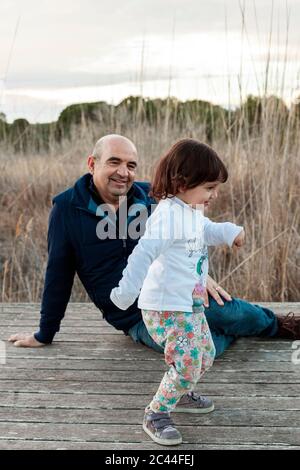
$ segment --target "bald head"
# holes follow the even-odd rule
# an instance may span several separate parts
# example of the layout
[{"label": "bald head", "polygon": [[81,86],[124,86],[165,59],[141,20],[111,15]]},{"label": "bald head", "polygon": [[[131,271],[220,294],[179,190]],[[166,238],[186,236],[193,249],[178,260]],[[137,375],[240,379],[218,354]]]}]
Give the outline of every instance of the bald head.
[{"label": "bald head", "polygon": [[98,140],[94,148],[93,153],[88,159],[89,170],[93,175],[93,181],[100,195],[104,201],[116,205],[118,204],[118,197],[126,195],[133,184],[135,178],[137,165],[137,151],[135,145],[128,138],[115,134],[105,136]]},{"label": "bald head", "polygon": [[94,148],[92,155],[95,157],[100,159],[107,148],[117,148],[129,153],[134,153],[137,157],[137,151],[135,146],[131,140],[123,136],[116,134],[110,134],[104,136],[97,141]]}]

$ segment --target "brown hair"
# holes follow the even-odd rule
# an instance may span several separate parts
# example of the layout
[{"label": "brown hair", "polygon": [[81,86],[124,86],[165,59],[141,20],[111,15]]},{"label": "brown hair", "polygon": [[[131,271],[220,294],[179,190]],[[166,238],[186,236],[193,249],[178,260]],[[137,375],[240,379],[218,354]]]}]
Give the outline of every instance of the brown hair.
[{"label": "brown hair", "polygon": [[218,155],[211,147],[194,139],[184,138],[175,143],[159,161],[154,173],[151,194],[156,199],[163,199],[176,195],[182,187],[187,189],[191,189],[203,183],[208,182],[219,181],[223,183],[227,181],[228,177],[228,171]]}]

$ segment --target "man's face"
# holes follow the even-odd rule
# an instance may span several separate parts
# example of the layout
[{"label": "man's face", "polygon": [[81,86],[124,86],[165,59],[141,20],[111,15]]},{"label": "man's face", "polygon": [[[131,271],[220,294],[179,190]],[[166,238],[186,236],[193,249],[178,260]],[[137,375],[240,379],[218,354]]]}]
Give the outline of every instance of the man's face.
[{"label": "man's face", "polygon": [[134,182],[137,165],[137,154],[135,148],[131,142],[120,139],[116,139],[105,143],[102,152],[101,158],[97,158],[89,157],[88,163],[89,167],[93,174],[94,183],[101,196],[104,200],[116,200],[118,197],[126,195]]}]

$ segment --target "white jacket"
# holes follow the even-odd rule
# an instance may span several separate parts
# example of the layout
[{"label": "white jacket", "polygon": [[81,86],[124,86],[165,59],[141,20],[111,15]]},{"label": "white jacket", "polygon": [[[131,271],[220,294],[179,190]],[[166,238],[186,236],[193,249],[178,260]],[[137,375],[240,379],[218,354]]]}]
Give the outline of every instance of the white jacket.
[{"label": "white jacket", "polygon": [[110,297],[113,303],[123,310],[127,309],[139,295],[138,307],[145,310],[168,311],[182,311],[191,312],[193,303],[192,294],[196,284],[200,284],[205,288],[208,268],[207,246],[226,244],[231,247],[234,240],[244,228],[229,222],[221,223],[212,222],[199,211],[175,197],[161,200],[153,213],[147,221],[144,234],[128,259],[128,263],[118,286],[112,290]]}]

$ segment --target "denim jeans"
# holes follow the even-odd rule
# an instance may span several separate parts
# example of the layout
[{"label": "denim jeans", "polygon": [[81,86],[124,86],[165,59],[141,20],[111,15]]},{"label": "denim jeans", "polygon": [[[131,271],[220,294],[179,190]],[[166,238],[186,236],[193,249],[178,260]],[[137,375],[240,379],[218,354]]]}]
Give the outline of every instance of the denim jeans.
[{"label": "denim jeans", "polygon": [[[255,336],[270,337],[275,335],[278,329],[276,316],[272,311],[262,306],[250,304],[249,302],[237,298],[233,298],[231,302],[224,299],[224,306],[221,306],[209,295],[209,308],[205,309],[206,318],[209,325],[216,350],[216,357],[219,357],[229,346],[233,341],[239,337],[246,336]],[[128,333],[135,342],[143,344],[159,352],[163,353],[164,349],[160,346],[152,339],[147,330],[143,320],[141,320],[130,329]]]}]

